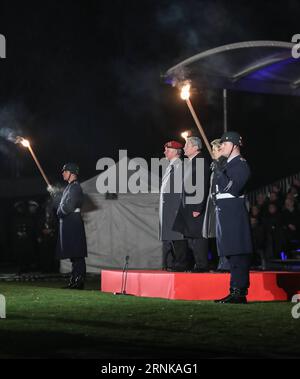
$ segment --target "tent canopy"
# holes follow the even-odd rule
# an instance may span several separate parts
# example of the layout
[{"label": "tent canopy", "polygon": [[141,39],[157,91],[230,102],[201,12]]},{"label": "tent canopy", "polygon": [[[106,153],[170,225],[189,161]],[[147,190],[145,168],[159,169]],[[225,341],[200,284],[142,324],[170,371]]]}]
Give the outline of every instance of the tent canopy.
[{"label": "tent canopy", "polygon": [[201,86],[208,86],[211,88],[223,88],[244,91],[263,93],[290,95],[300,96],[300,59],[293,58],[292,53],[293,43],[276,41],[248,41],[226,45],[205,51],[195,55],[185,60],[168,70],[165,74],[165,81],[175,86],[186,80],[191,80]]},{"label": "tent canopy", "polygon": [[[111,178],[115,177],[115,185],[116,189],[115,193],[119,193],[120,182],[119,182],[120,174],[126,172],[125,178],[128,180],[132,179],[132,181],[136,183],[138,188],[146,189],[150,193],[159,193],[159,185],[160,180],[158,175],[154,172],[150,173],[146,167],[141,166],[141,162],[137,159],[131,159],[129,164],[126,156],[117,163],[111,166],[106,170],[100,174],[82,183],[83,192],[88,194],[95,193],[100,194],[97,188],[97,184],[102,183],[107,184],[108,182],[107,178],[110,177]],[[136,174],[138,172],[139,179],[140,180],[136,181]]]},{"label": "tent canopy", "polygon": [[[107,177],[109,173],[113,174],[124,168],[124,163],[122,160],[112,166],[102,173],[86,181],[81,184],[85,197],[85,203],[82,210],[88,244],[87,272],[98,273],[101,268],[121,268],[124,266],[125,256],[129,256],[129,268],[135,268],[140,269],[144,268],[151,269],[156,269],[161,267],[162,246],[158,238],[159,234],[159,217],[158,213],[159,205],[159,192],[156,186],[158,182],[156,177],[154,188],[153,185],[148,188],[154,192],[136,194],[130,193],[120,194],[114,199],[108,199],[105,195],[97,192],[97,181]],[[139,170],[142,175],[141,181],[146,179],[145,186],[150,184],[148,180],[150,173],[143,167]],[[61,266],[61,272],[70,272],[70,263],[67,261],[62,261]],[[134,170],[127,169],[127,177],[129,178],[134,174]]]}]

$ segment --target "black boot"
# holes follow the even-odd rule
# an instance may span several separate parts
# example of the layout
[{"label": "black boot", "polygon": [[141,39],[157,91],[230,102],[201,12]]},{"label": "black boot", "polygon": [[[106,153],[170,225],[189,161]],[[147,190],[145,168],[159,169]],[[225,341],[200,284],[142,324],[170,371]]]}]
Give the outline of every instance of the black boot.
[{"label": "black boot", "polygon": [[68,285],[61,288],[64,289],[70,289],[75,283],[75,277],[72,275],[71,274]]},{"label": "black boot", "polygon": [[247,300],[246,295],[248,294],[248,290],[247,289],[231,288],[230,289],[230,293],[227,297],[217,300],[215,300],[215,303],[228,304],[247,304]]},{"label": "black boot", "polygon": [[233,293],[233,289],[231,288],[230,287],[230,291],[229,295],[226,296],[226,297],[213,301],[216,303],[223,303],[229,299],[229,297],[230,299]]},{"label": "black boot", "polygon": [[83,290],[84,288],[85,277],[81,275],[80,275],[76,277],[74,283],[68,288],[73,289]]}]

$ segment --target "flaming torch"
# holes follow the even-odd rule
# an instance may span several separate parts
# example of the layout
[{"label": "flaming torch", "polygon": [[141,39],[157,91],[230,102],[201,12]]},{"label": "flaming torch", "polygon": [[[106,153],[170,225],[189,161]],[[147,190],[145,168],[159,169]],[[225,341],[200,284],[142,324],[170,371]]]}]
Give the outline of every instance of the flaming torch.
[{"label": "flaming torch", "polygon": [[203,138],[205,144],[212,158],[212,150],[208,140],[204,131],[201,125],[200,121],[195,112],[192,104],[190,100],[190,95],[191,85],[189,81],[187,81],[182,85],[181,90],[181,98],[186,101],[186,103],[190,111],[198,129],[202,138]]},{"label": "flaming torch", "polygon": [[50,190],[51,190],[52,187],[46,175],[33,150],[29,141],[28,140],[21,137],[17,137],[16,142],[22,145],[28,149],[40,172],[47,185],[47,189]]},{"label": "flaming torch", "polygon": [[181,137],[186,141],[189,136],[190,136],[190,132],[188,131],[184,131],[186,132],[181,133]]}]

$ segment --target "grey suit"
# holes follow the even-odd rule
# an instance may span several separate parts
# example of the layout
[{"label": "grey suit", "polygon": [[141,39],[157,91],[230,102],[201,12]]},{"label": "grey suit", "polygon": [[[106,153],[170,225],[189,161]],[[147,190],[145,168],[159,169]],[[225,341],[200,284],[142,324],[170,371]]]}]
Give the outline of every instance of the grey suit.
[{"label": "grey suit", "polygon": [[174,187],[174,179],[175,175],[181,175],[182,162],[179,158],[170,163],[165,172],[162,179],[162,183],[160,193],[159,216],[159,238],[163,243],[163,260],[162,265],[164,269],[170,267],[177,270],[184,270],[184,265],[186,258],[186,241],[181,233],[177,232],[172,229],[180,205],[182,200],[181,197],[181,192],[175,192]]},{"label": "grey suit", "polygon": [[184,239],[182,234],[173,230],[173,226],[179,207],[181,203],[181,193],[175,193],[174,188],[174,178],[177,173],[175,172],[181,169],[182,162],[179,158],[169,164],[164,175],[162,179],[162,183],[160,193],[159,216],[159,239],[163,241],[178,240]]}]

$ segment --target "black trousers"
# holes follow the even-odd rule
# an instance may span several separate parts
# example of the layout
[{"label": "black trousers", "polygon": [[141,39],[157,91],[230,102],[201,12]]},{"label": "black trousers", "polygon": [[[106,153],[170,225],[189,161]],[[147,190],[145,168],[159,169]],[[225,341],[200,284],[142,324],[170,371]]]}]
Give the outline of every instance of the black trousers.
[{"label": "black trousers", "polygon": [[228,259],[225,257],[221,257],[220,256],[218,265],[217,269],[219,270],[223,270],[230,271],[230,265]]},{"label": "black trousers", "polygon": [[172,241],[162,241],[162,268],[166,269],[169,268],[173,268],[175,261],[175,254]]},{"label": "black trousers", "polygon": [[86,267],[85,258],[71,258],[72,266],[72,273],[71,275],[76,278],[76,277],[80,276],[85,277],[86,273]]},{"label": "black trousers", "polygon": [[174,259],[173,269],[179,270],[182,271],[187,270],[187,241],[185,240],[177,240],[175,241],[171,241],[172,247],[173,247]]},{"label": "black trousers", "polygon": [[188,236],[187,240],[188,246],[189,249],[195,264],[195,268],[198,269],[204,270],[208,269],[208,240],[204,238],[189,238]]},{"label": "black trousers", "polygon": [[229,259],[231,278],[230,283],[230,287],[233,288],[244,289],[248,289],[250,285],[249,273],[250,269],[251,260],[252,256],[249,254],[245,255],[237,255],[227,256],[228,261]]}]

